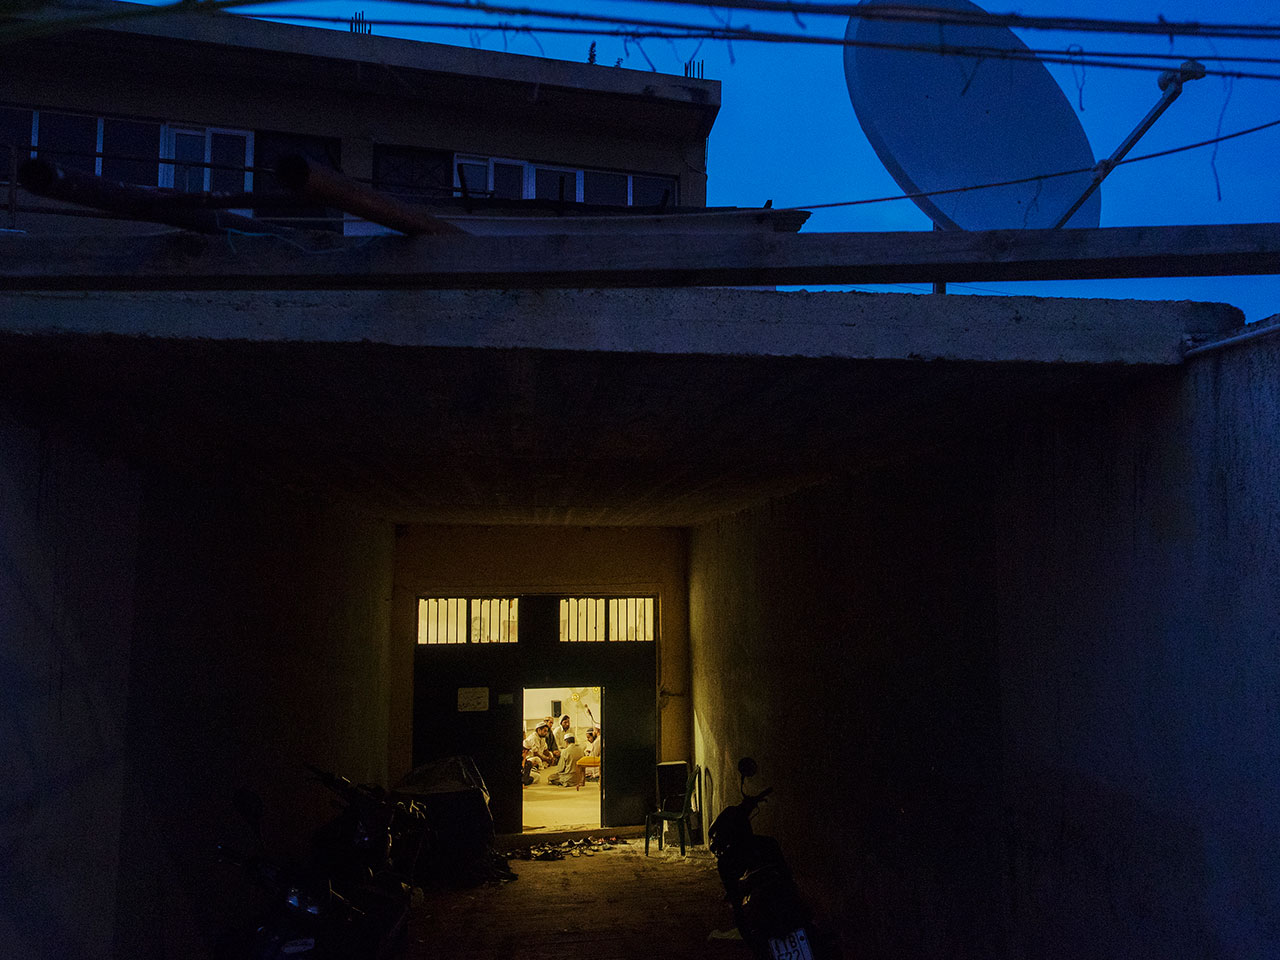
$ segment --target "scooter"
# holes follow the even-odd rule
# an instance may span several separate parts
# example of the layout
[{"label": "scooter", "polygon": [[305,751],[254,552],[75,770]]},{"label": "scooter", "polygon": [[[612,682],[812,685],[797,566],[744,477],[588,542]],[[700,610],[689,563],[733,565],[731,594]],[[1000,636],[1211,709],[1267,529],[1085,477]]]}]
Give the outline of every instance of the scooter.
[{"label": "scooter", "polygon": [[722,810],[710,827],[708,835],[710,848],[717,861],[718,871],[733,911],[736,926],[757,960],[838,960],[839,953],[832,936],[815,926],[778,844],[774,838],[755,834],[750,821],[759,806],[772,792],[772,786],[757,794],[748,794],[745,788],[746,780],[757,773],[757,763],[745,756],[739,762],[741,801]]}]

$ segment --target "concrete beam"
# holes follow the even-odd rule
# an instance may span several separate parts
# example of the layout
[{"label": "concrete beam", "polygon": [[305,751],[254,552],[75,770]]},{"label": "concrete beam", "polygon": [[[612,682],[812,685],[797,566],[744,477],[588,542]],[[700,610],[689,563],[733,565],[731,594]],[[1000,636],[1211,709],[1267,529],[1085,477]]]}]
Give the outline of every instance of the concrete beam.
[{"label": "concrete beam", "polygon": [[567,289],[621,287],[733,286],[1069,279],[1274,274],[1280,262],[1280,223],[1101,228],[1097,229],[842,233],[739,232],[710,235],[694,231],[698,215],[692,214],[671,233],[613,233],[602,235],[559,235],[341,238],[333,235],[301,235],[298,240],[267,236],[214,236],[169,231],[137,238],[0,236],[0,283],[9,289],[184,289]]},{"label": "concrete beam", "polygon": [[23,334],[110,334],[153,338],[384,344],[401,346],[555,350],[622,353],[897,360],[949,360],[999,363],[1178,364],[1187,344],[1212,339],[1243,324],[1242,312],[1228,305],[1186,302],[771,291],[696,288],[627,290],[188,292],[50,292],[0,293],[0,331]]},{"label": "concrete beam", "polygon": [[[537,86],[669,101],[709,108],[712,118],[720,100],[720,81],[680,77],[649,71],[609,67],[415,40],[267,21],[223,11],[184,11],[111,0],[63,0],[53,9],[39,8],[18,17],[35,24],[55,23],[190,43],[212,44],[252,51],[261,55],[286,55],[328,61],[363,63],[383,68]],[[333,88],[358,87],[358,82],[342,71],[334,71],[329,82]]]}]

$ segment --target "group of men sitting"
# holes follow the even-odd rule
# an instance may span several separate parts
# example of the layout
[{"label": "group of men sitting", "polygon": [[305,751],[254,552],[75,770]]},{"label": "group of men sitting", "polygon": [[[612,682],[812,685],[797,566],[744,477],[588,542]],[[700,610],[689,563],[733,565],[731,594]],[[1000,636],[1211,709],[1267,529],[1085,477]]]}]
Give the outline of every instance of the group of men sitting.
[{"label": "group of men sitting", "polygon": [[585,733],[586,743],[579,743],[573,729],[570,717],[566,714],[557,722],[549,716],[525,738],[522,747],[522,783],[526,786],[539,780],[539,769],[551,770],[546,781],[551,784],[581,788],[589,768],[599,768],[602,755],[602,742],[601,729],[597,726],[588,727]]}]

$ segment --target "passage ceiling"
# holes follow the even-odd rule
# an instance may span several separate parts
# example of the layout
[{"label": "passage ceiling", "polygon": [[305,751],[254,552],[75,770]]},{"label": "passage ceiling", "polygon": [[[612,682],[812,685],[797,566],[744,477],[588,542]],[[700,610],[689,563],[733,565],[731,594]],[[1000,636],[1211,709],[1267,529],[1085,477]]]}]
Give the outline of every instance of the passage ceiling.
[{"label": "passage ceiling", "polygon": [[[1235,313],[1212,305],[1128,305],[1120,315],[1107,302],[693,291],[650,293],[485,294],[491,305],[462,319],[427,309],[457,302],[458,294],[415,294],[414,324],[387,301],[343,300],[337,295],[203,295],[185,300],[188,316],[176,322],[173,300],[117,295],[12,295],[4,305],[12,330],[0,335],[0,407],[12,420],[84,442],[145,467],[205,477],[231,476],[286,486],[397,522],[692,526],[829,477],[936,448],[962,450],[998,425],[1147,376],[1171,376],[1182,337],[1218,331]],[[361,339],[330,315],[323,331],[305,328],[318,310],[309,297],[347,304],[363,323]],[[555,335],[537,325],[559,317]],[[290,323],[300,337],[280,338]]]}]

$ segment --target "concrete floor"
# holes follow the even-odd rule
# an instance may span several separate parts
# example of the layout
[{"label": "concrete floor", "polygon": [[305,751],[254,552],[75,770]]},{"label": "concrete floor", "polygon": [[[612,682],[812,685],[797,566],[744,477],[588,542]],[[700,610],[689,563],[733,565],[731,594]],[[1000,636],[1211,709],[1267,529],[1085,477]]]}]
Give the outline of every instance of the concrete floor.
[{"label": "concrete floor", "polygon": [[553,785],[545,782],[534,783],[523,788],[523,825],[525,833],[532,832],[575,829],[591,829],[600,827],[600,781],[586,781],[580,790]]},{"label": "concrete floor", "polygon": [[462,958],[469,960],[636,960],[750,960],[750,952],[741,940],[712,936],[733,931],[732,917],[715,871],[714,860],[704,848],[697,848],[681,859],[677,847],[645,857],[641,835],[612,850],[555,861],[509,861],[518,880],[461,891],[431,891],[419,902],[411,929],[407,960]]}]

